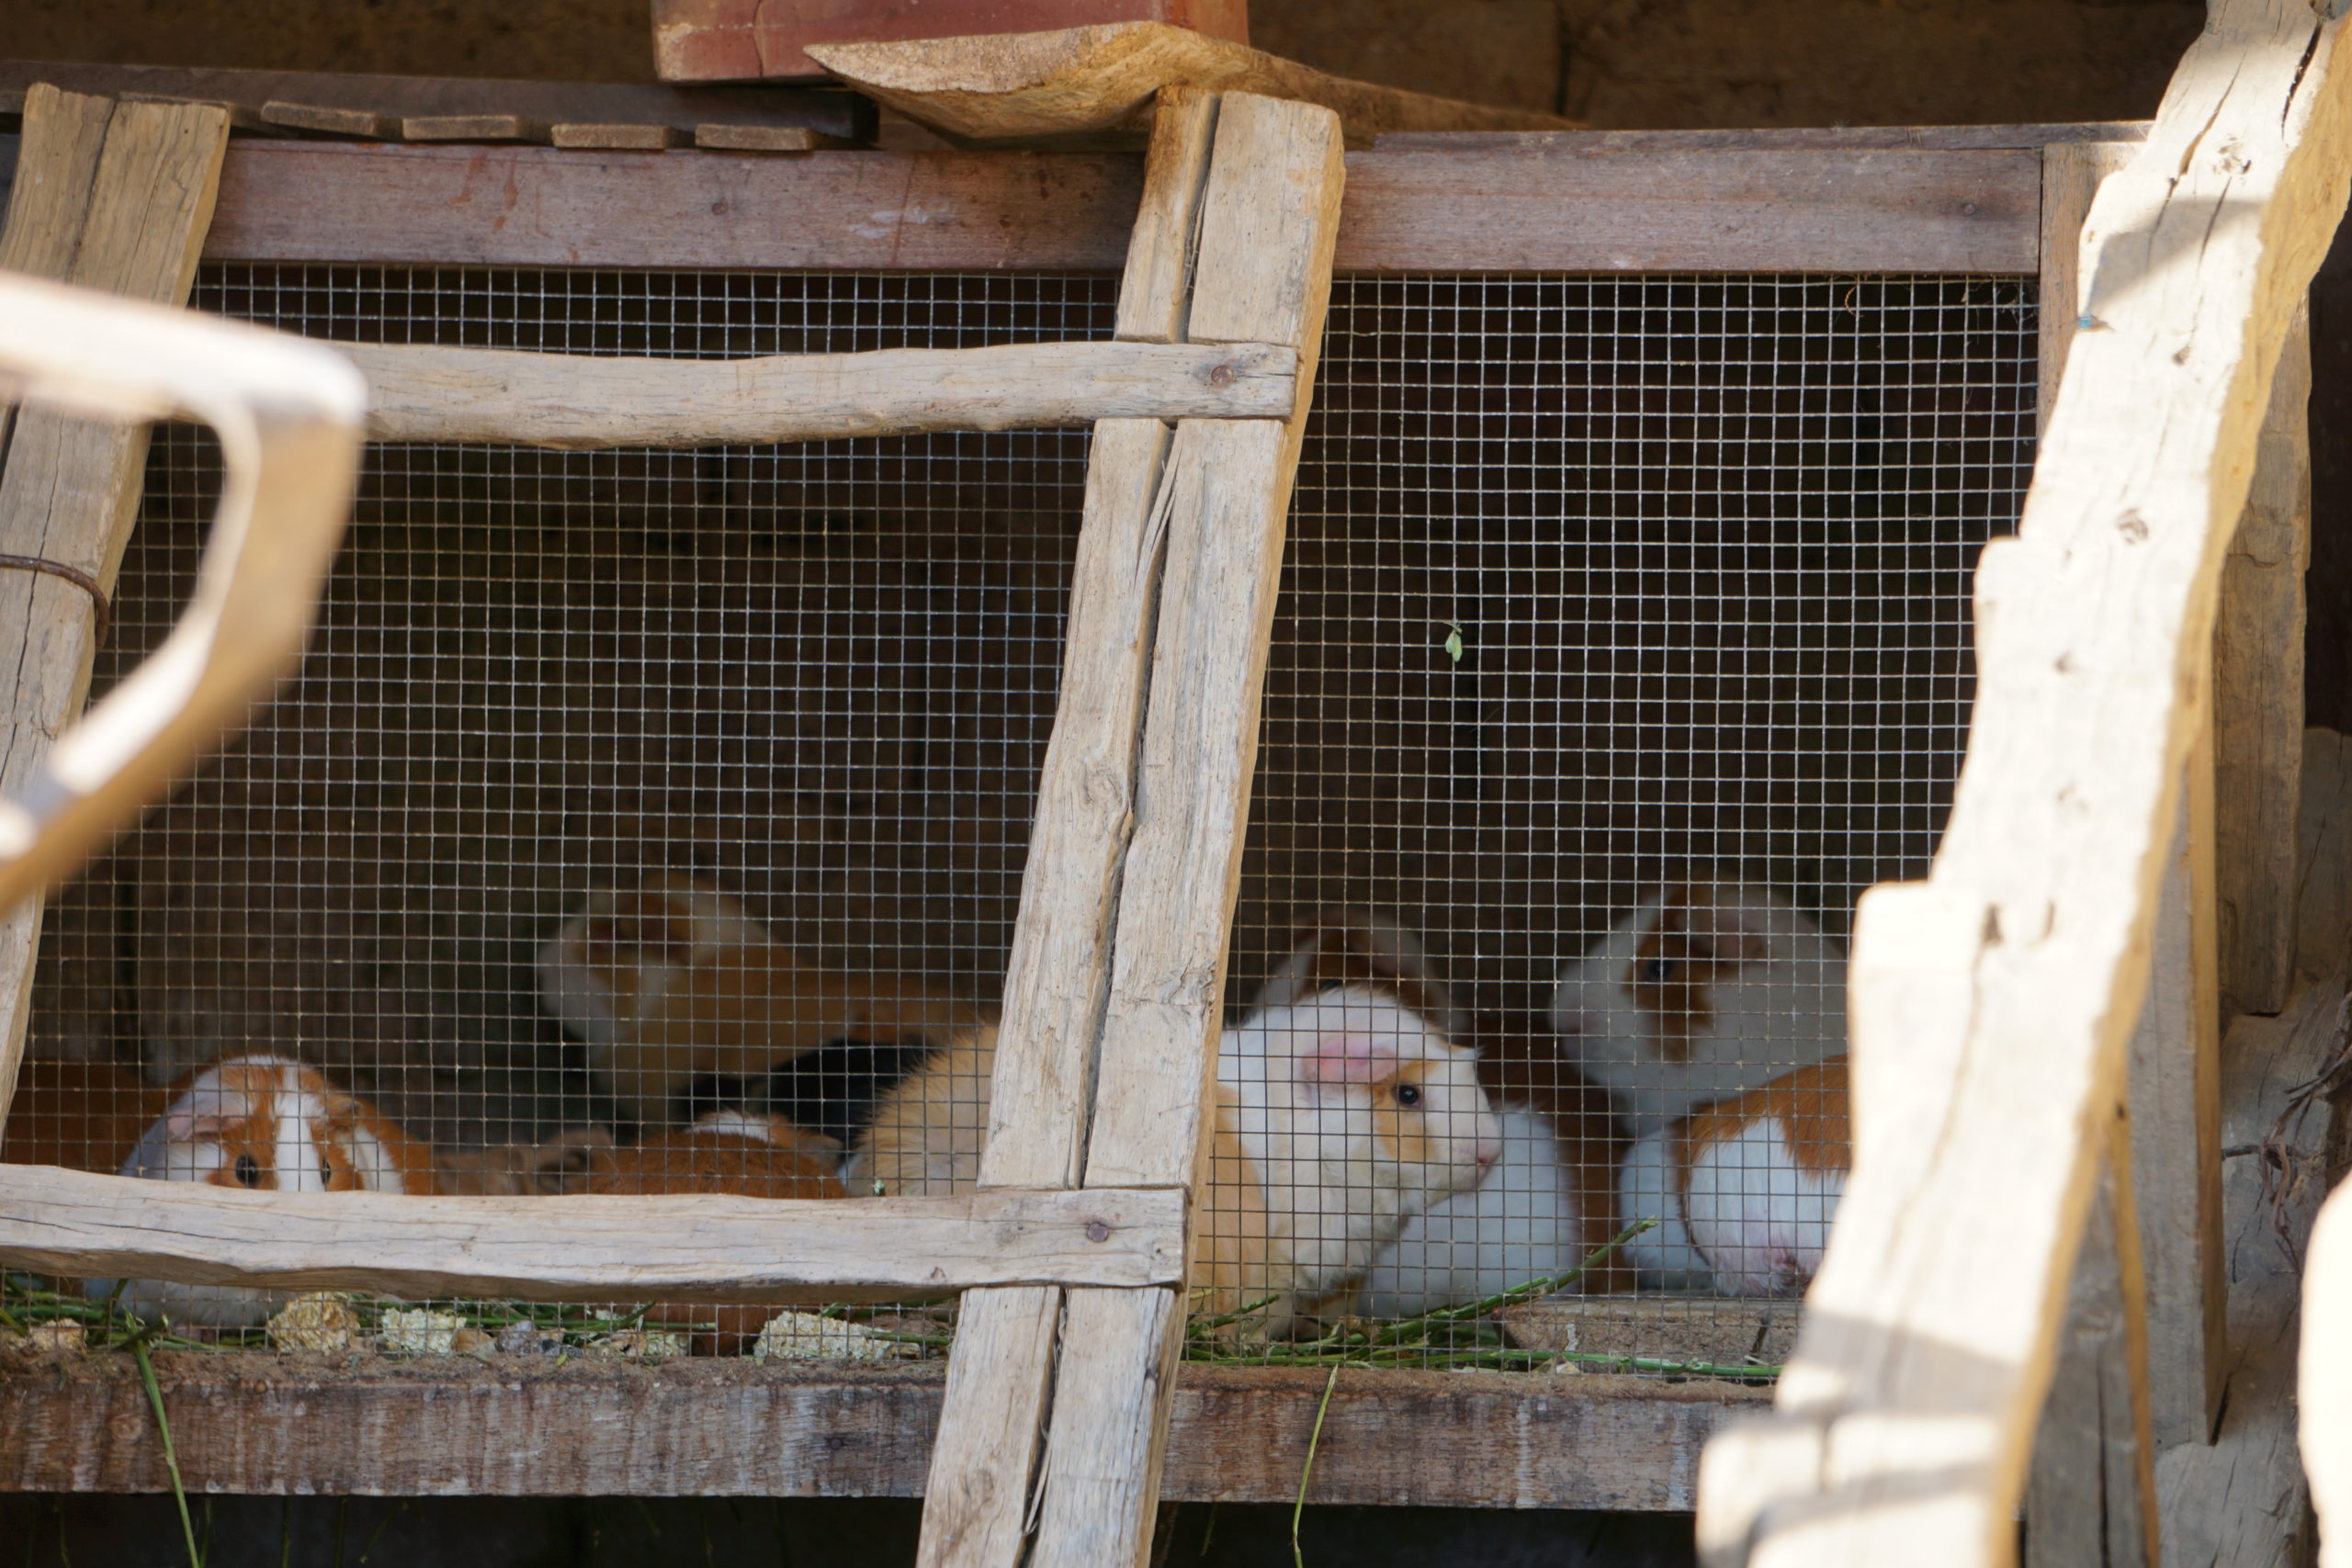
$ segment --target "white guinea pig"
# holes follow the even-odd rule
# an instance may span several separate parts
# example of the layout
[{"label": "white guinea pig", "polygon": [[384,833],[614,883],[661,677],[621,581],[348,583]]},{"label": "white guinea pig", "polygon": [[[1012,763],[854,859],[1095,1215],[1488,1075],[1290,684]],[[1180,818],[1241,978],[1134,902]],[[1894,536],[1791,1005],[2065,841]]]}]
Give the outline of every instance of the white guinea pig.
[{"label": "white guinea pig", "polygon": [[1700,1106],[1763,1084],[1779,1075],[1845,1051],[1846,981],[1843,952],[1805,917],[1769,890],[1736,884],[1697,883],[1667,887],[1640,906],[1563,975],[1554,994],[1551,1015],[1566,1056],[1609,1094],[1638,1139]]},{"label": "white guinea pig", "polygon": [[[435,1190],[433,1153],[365,1102],[336,1088],[313,1069],[288,1058],[266,1054],[226,1058],[191,1077],[123,1163],[119,1175],[137,1179],[209,1183],[225,1187],[284,1192],[372,1191],[429,1195]],[[288,1299],[285,1294],[254,1288],[133,1280],[124,1289],[120,1301],[135,1315],[224,1327],[257,1325]],[[92,1280],[86,1293],[102,1299],[114,1290],[113,1280]]]},{"label": "white guinea pig", "polygon": [[1849,1097],[1846,1061],[1838,1057],[1791,1073],[1695,1112],[1639,1141],[1621,1167],[1618,1204],[1623,1220],[1656,1219],[1658,1225],[1628,1244],[1629,1257],[1645,1287],[1710,1290],[1736,1297],[1801,1293],[1819,1266],[1850,1163]]},{"label": "white guinea pig", "polygon": [[[1219,1317],[1254,1308],[1225,1329],[1233,1337],[1285,1333],[1350,1291],[1408,1220],[1435,1201],[1477,1185],[1500,1154],[1500,1130],[1478,1083],[1473,1054],[1451,1044],[1387,993],[1352,986],[1253,1013],[1222,1033],[1207,1179],[1199,1199],[1193,1280],[1196,1310]],[[846,1173],[851,1191],[864,1194],[877,1181],[892,1195],[967,1190],[976,1179],[986,1127],[995,1033],[983,1029],[934,1056],[882,1100]]]}]

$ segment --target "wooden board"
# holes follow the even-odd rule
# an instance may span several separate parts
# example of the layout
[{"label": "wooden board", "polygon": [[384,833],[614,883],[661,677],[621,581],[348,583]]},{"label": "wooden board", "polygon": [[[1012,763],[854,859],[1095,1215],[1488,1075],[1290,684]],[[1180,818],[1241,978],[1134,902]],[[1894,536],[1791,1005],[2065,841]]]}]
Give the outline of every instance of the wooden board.
[{"label": "wooden board", "polygon": [[[2341,1010],[2352,939],[2352,745],[2333,731],[2312,730],[2304,739],[2301,825],[2300,987],[2283,1015],[2233,1020],[2223,1054],[2223,1139],[2233,1151],[2267,1144],[2279,1133],[2280,1167],[2252,1152],[2235,1154],[2225,1163],[2224,1201],[2231,1273],[2223,1413],[2214,1442],[2175,1445],[2157,1459],[2158,1495],[2169,1562],[2267,1568],[2298,1568],[2311,1562],[2312,1514],[2297,1441],[2297,1344],[2305,1277],[2302,1250],[2322,1191],[2321,1181],[2309,1179],[2274,1193],[2269,1178],[2291,1168],[2310,1178],[2327,1156],[2331,1113],[2324,1100],[2281,1129],[2291,1093],[2329,1068],[2340,1045]],[[2331,1406],[2323,1390],[2306,1394],[2306,1420]],[[2324,1445],[2307,1432],[2315,1477],[2324,1473]],[[2324,1261],[2314,1256],[2309,1274],[2315,1280]]]},{"label": "wooden board", "polygon": [[1584,1297],[1561,1295],[1521,1303],[1500,1314],[1510,1342],[1522,1348],[1555,1352],[1634,1356],[1730,1366],[1750,1362],[1775,1367],[1786,1360],[1793,1347],[1800,1315],[1782,1301],[1710,1298],[1664,1300],[1607,1295]]},{"label": "wooden board", "polygon": [[[1107,421],[1096,427],[1074,570],[1062,688],[1040,778],[1037,807],[1005,985],[980,1179],[983,1184],[1079,1185],[1110,975],[1109,952],[1133,821],[1138,745],[1159,608],[1167,514],[1159,503],[1172,432],[1159,421]],[[980,1292],[964,1302],[963,1327],[987,1352],[956,1358],[934,1457],[920,1560],[928,1563],[1017,1562],[1042,1450],[1064,1303],[1061,1292]],[[1123,293],[1146,294],[1190,276],[1164,253],[1188,245],[1199,185],[1160,170],[1148,183],[1148,211],[1132,236]],[[1169,118],[1209,120],[1216,106],[1204,97]]]},{"label": "wooden board", "polygon": [[[917,1495],[922,1492],[944,1381],[937,1364],[901,1368],[802,1366],[702,1359],[650,1366],[499,1357],[323,1364],[317,1358],[160,1353],[155,1359],[178,1454],[190,1489],[247,1494],[609,1495]],[[1331,1396],[1309,1494],[1315,1504],[1687,1510],[1698,1447],[1726,1420],[1763,1405],[1759,1391],[1715,1382],[1668,1384],[1627,1378],[1344,1372]],[[127,1357],[16,1364],[0,1376],[0,1491],[155,1492],[169,1486],[144,1394]],[[1163,1494],[1171,1502],[1288,1503],[1295,1494],[1326,1375],[1321,1371],[1185,1366],[1178,1375]]]},{"label": "wooden board", "polygon": [[0,1167],[0,1255],[10,1266],[77,1278],[134,1274],[200,1283],[267,1282],[309,1289],[368,1289],[401,1296],[461,1295],[595,1302],[643,1293],[675,1299],[827,1302],[904,1299],[984,1285],[1080,1282],[1124,1289],[1182,1281],[1184,1201],[1174,1190],[1056,1191],[1002,1189],[967,1196],[809,1201],[720,1197],[424,1198],[371,1193],[270,1194],[199,1183],[141,1181],[41,1167]]},{"label": "wooden board", "polygon": [[[365,136],[397,134],[398,122],[410,116],[514,115],[548,124],[562,122],[661,126],[688,134],[700,123],[806,128],[862,143],[871,141],[876,125],[873,107],[852,93],[768,86],[760,88],[558,82],[515,79],[413,76],[58,62],[0,61],[0,105],[38,81],[92,95],[141,94],[216,103],[252,113],[262,121],[329,133]],[[368,116],[366,120],[281,118],[267,112],[273,103],[312,111],[343,111]]]},{"label": "wooden board", "polygon": [[2214,648],[2215,847],[2221,977],[2226,1006],[2238,1012],[2277,1013],[2290,998],[2293,977],[2295,888],[2295,811],[2300,794],[2306,628],[2304,578],[2311,553],[2310,330],[2306,306],[2280,353],[2250,494],[2223,570]]},{"label": "wooden board", "polygon": [[2273,365],[2352,185],[2352,64],[2336,54],[2343,24],[2252,0],[2225,0],[2185,60],[2142,154],[2100,189],[2086,231],[2086,303],[2018,538],[1988,548],[1977,570],[1980,682],[1967,762],[1930,883],[1873,891],[1862,900],[1850,968],[1857,1162],[1771,1425],[1715,1445],[1703,1470],[1700,1544],[1713,1563],[1974,1565],[2008,1551],[2033,1417],[2048,1386],[2060,1298],[2091,1194],[2098,1152],[2084,1137],[2121,1093],[2124,1037],[2145,981],[2159,876],[2196,718],[2222,563],[2246,491]]},{"label": "wooden board", "polygon": [[833,0],[653,0],[656,73],[668,82],[824,78],[828,72],[804,51],[808,44],[934,38],[1130,21],[1159,22],[1247,44],[1247,0],[868,0],[846,8]]},{"label": "wooden board", "polygon": [[1351,142],[1395,131],[1567,130],[1574,123],[1548,114],[1460,102],[1329,75],[1237,43],[1154,21],[1128,21],[1042,31],[809,45],[806,52],[837,76],[900,112],[950,136],[976,141],[1003,141],[1148,129],[1154,94],[1168,86],[1250,94],[1313,104],[1337,112]]},{"label": "wooden board", "polygon": [[[1141,187],[1139,161],[1120,153],[886,152],[763,159],[690,152],[581,154],[520,145],[462,148],[240,141],[232,147],[207,259],[629,267],[1116,270],[1123,263]],[[1532,147],[1456,153],[1408,150],[1352,152],[1336,266],[1342,272],[1747,270],[2031,274],[2036,268],[2039,157],[2030,151],[1727,150],[1585,152],[1575,136]]]},{"label": "wooden board", "polygon": [[929,430],[989,430],[1066,426],[1102,419],[1264,418],[1287,414],[1296,398],[1296,353],[1285,346],[1045,342],[955,350],[910,349],[710,360],[575,355],[460,348],[352,345],[344,350],[368,378],[371,394],[369,434],[381,441],[497,441],[567,448],[631,446],[680,446],[815,440]]},{"label": "wooden board", "polygon": [[[0,261],[16,270],[135,299],[174,304],[186,300],[212,211],[228,132],[226,117],[216,108],[118,105],[43,87],[32,90],[26,109],[24,175],[13,187]],[[133,525],[147,446],[144,424],[95,421],[33,407],[13,421],[0,487],[0,551],[60,562],[111,592]],[[83,589],[47,574],[11,572],[0,578],[0,644],[16,676],[0,694],[0,798],[15,798],[42,774],[58,736],[83,709],[91,679],[96,606]],[[4,1119],[24,1046],[41,917],[38,900],[0,912],[0,1117]]]}]

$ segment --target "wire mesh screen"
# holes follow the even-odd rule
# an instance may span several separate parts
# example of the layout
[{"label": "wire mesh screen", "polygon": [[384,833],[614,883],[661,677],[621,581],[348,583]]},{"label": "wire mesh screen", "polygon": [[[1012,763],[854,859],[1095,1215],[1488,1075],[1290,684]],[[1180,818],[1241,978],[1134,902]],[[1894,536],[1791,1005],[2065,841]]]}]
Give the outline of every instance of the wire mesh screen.
[{"label": "wire mesh screen", "polygon": [[[1293,521],[1234,950],[1194,1349],[1201,1357],[1744,1370],[1816,1256],[1843,1163],[1843,936],[1859,889],[1926,865],[1966,736],[1969,564],[2018,515],[2032,455],[2035,301],[2017,278],[1577,277],[1340,279]],[[477,1192],[706,1191],[841,1198],[955,1188],[977,1161],[990,1038],[1053,705],[1088,439],[1067,430],[673,452],[377,446],[309,659],[274,705],[52,906],[35,997],[33,1055],[6,1157],[245,1185]],[[1094,276],[591,273],[236,266],[206,269],[198,305],[316,336],[603,354],[737,355],[1105,336],[1116,280]],[[805,1317],[635,1303],[601,1314],[476,1303],[361,1304],[357,1327],[396,1351],[486,1335],[503,1348],[936,1355],[953,1336],[945,1310]],[[186,596],[219,474],[207,437],[160,429],[100,685],[154,646]],[[283,1299],[133,1284],[125,1299],[209,1332],[252,1332]],[[1661,1220],[1572,1280],[1577,1261],[1649,1216]]]}]

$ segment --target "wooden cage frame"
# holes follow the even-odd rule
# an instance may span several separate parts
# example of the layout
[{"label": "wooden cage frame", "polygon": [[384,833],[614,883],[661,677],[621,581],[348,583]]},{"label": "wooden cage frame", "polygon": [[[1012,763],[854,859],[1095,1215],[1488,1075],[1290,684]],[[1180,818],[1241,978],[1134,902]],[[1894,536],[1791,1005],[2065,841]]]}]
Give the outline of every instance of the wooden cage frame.
[{"label": "wooden cage frame", "polygon": [[[2041,280],[2045,420],[2074,340],[2120,344],[2132,302],[2075,314],[2056,307],[2109,275],[2078,271],[2075,241],[2104,173],[2125,169],[2103,202],[2146,201],[2153,152],[2208,92],[2148,126],[2084,126],[1860,131],[1397,135],[1350,154],[1328,266],[1349,272],[1792,271],[2034,274]],[[1085,152],[822,152],[789,159],[475,146],[409,147],[247,141],[228,145],[202,254],[214,260],[633,268],[1115,269],[1155,201],[1132,154]],[[2290,978],[2301,739],[2300,581],[2290,571],[2230,592],[2222,559],[2243,496],[2217,479],[2196,581],[2220,605],[2211,738],[2193,745],[2205,693],[2194,622],[2150,715],[2168,727],[2134,886],[2154,890],[2155,822],[2186,814],[2165,909],[2117,910],[2134,938],[2100,962],[2124,992],[2140,983],[2152,930],[2161,986],[2132,1043],[2132,1140],[2115,1160],[2104,1269],[2163,1353],[2148,1393],[2159,1434],[2208,1431],[2222,1376],[2217,1025],[2223,990],[2245,1012],[2278,1011]],[[908,1495],[922,1492],[943,1377],[937,1369],[671,1367],[572,1368],[562,1377],[447,1365],[257,1378],[245,1369],[171,1368],[163,1383],[189,1485],[224,1491]],[[1308,1499],[1507,1506],[1690,1509],[1699,1448],[1731,1417],[1761,1412],[1773,1396],[1754,1389],[1604,1377],[1510,1381],[1389,1372],[1337,1380]],[[1035,1252],[1013,1262],[941,1233],[941,1254],[975,1259],[952,1283],[1136,1287],[1181,1278],[1182,1199],[1136,1187],[988,1193],[939,1222],[975,1235],[1020,1203]],[[1312,1371],[1186,1367],[1178,1379],[1163,1495],[1172,1500],[1288,1500],[1324,1386]],[[168,1484],[160,1452],[137,1433],[143,1392],[96,1364],[0,1382],[0,1488],[150,1491]],[[1814,1445],[1840,1418],[1819,1403],[1846,1322],[1809,1327],[1779,1402],[1801,1421],[1710,1461],[1708,1547],[1719,1561],[1775,1561],[1776,1532],[1832,1474]],[[1313,343],[1262,333],[1250,362],[1130,332],[1052,367],[1160,379],[1124,416],[1272,413]],[[2340,159],[2320,174],[2295,164],[2292,197],[2325,217],[2259,256],[2256,333],[2221,378],[2248,448],[2273,365],[2297,354],[2286,323],[2344,195]],[[1983,941],[1987,906],[1943,895],[1877,893],[1856,949],[1858,1034],[1907,1028],[1880,954],[1909,942]],[[2285,163],[2313,113],[2332,114],[2346,73],[2327,71],[2340,23],[2307,19],[2208,32],[2209,58],[2298,50],[2312,69],[2237,90],[2242,113],[2266,90],[2302,109],[2267,141]],[[884,1294],[909,1285],[869,1258],[762,1262],[759,1205],[741,1215],[742,1268],[664,1276],[662,1290],[741,1289],[756,1266],[774,1299],[842,1298],[845,1277]],[[1974,1511],[1936,1561],[1979,1562],[2023,1457],[2006,1416],[1946,1455],[1968,1474],[1937,1497]],[[612,1294],[613,1279],[528,1275],[515,1252],[473,1274],[419,1264],[403,1280]],[[2088,1152],[2054,1179],[2046,1252],[2056,1280],[2093,1186]],[[106,1203],[96,1179],[5,1173],[0,1205]],[[1872,1515],[1920,1554],[1901,1478],[1917,1450],[1891,1440],[1871,1481],[1898,1500]],[[383,400],[381,433],[441,438],[487,426],[441,423],[431,395]],[[0,1257],[50,1265],[153,1254],[41,1248],[0,1218]],[[548,442],[675,439],[649,425],[584,430],[543,409]],[[2180,1193],[2197,1220],[2156,1238],[2130,1191]],[[2301,517],[2290,503],[2246,559],[2299,562]],[[277,1279],[383,1281],[386,1270],[289,1270],[277,1254],[242,1267]],[[1861,1534],[1815,1561],[1885,1562],[1894,1538]],[[430,350],[375,351],[417,383],[447,374]],[[2029,1350],[1985,1397],[2021,1398],[2048,1358]],[[1981,604],[2014,591],[2015,547],[1988,555]],[[2046,1290],[2009,1333],[2054,1343]],[[2116,1098],[2116,1078],[2089,1075],[2064,1107]],[[1054,416],[1035,399],[1007,409],[1005,424]],[[1210,362],[1226,368],[1213,409],[1198,389]],[[352,1207],[301,1218],[347,1234]],[[1089,1225],[1124,1238],[1110,1260]],[[1098,398],[1061,416],[1104,414]]]}]

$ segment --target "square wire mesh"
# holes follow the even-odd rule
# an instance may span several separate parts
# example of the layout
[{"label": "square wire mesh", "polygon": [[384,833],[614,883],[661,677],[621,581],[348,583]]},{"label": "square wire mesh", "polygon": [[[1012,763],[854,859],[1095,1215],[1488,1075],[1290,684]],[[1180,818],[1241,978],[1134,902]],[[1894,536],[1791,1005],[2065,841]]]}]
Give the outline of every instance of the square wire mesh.
[{"label": "square wire mesh", "polygon": [[[1314,1340],[1354,1304],[1393,1320],[1376,1360],[1537,1365],[1465,1303],[1568,1266],[1662,1194],[1727,1217],[1717,1254],[1676,1253],[1648,1235],[1580,1281],[1577,1359],[1736,1366],[1816,1251],[1842,1102],[1820,1071],[1782,1086],[1778,1109],[1673,1121],[1842,1050],[1842,938],[1860,888],[1926,867],[1958,773],[1970,694],[1968,574],[1978,547],[2015,524],[2031,464],[2037,312],[2030,279],[1810,276],[1342,277],[1295,501],[1227,1004],[1252,1017],[1304,939],[1374,947],[1434,1024],[1482,1049],[1487,1087],[1510,1108],[1491,1176],[1461,1148],[1398,1179],[1378,1145],[1241,1143],[1271,1202],[1275,1262],[1378,1253],[1365,1297],[1304,1300],[1285,1333]],[[299,1057],[419,1143],[443,1190],[870,1191],[885,1162],[870,1150],[837,1190],[831,1139],[860,1148],[878,1101],[930,1157],[975,1136],[984,1063],[932,1052],[998,997],[1054,699],[1088,435],[1061,430],[668,452],[377,445],[309,659],[258,721],[56,902],[44,939],[32,1040],[34,1068],[9,1143],[114,1170],[182,1077],[233,1053]],[[1104,337],[1116,279],[1050,275],[659,274],[243,265],[206,268],[198,305],[326,339],[699,357]],[[219,474],[208,437],[164,426],[98,676],[103,686],[154,645],[185,599]],[[1198,1354],[1255,1359],[1332,1354],[1243,1320],[1204,1327]],[[613,1328],[581,1315],[467,1306],[466,1322],[578,1340]],[[697,1349],[742,1350],[769,1314],[679,1314]],[[880,1354],[925,1350],[945,1317],[884,1318]],[[1398,1236],[1397,1182],[1443,1209]],[[164,1305],[248,1324],[276,1303]],[[1521,1346],[1566,1345],[1550,1319],[1512,1330]],[[753,1157],[743,1136],[802,1145]]]}]

